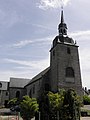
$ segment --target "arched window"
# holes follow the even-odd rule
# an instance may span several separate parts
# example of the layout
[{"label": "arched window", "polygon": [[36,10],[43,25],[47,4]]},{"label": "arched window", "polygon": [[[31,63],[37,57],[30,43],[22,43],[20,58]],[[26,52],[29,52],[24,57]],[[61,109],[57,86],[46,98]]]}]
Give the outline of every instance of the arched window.
[{"label": "arched window", "polygon": [[74,71],[72,67],[67,67],[66,70],[66,77],[74,77]]},{"label": "arched window", "polygon": [[20,98],[20,91],[17,91],[16,94],[16,98]]},{"label": "arched window", "polygon": [[6,92],[6,96],[8,96],[8,92]]},{"label": "arched window", "polygon": [[0,89],[2,87],[2,83],[0,81]]}]

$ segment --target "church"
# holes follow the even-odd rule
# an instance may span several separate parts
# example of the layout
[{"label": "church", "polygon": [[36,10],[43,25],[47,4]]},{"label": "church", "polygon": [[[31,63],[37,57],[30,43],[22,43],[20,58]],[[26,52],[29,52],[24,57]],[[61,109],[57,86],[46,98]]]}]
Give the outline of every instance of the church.
[{"label": "church", "polygon": [[58,34],[54,39],[52,42],[52,46],[50,50],[50,66],[31,79],[15,78],[10,78],[10,82],[6,85],[8,85],[7,90],[5,89],[4,91],[8,92],[8,99],[5,100],[11,99],[16,97],[21,98],[25,95],[29,95],[31,97],[38,98],[43,92],[47,91],[51,91],[55,93],[56,92],[60,91],[60,89],[64,89],[66,90],[71,88],[75,90],[76,91],[78,95],[82,96],[83,95],[82,84],[80,68],[79,58],[78,47],[79,47],[76,43],[72,38],[68,37],[67,32],[67,25],[64,21],[64,19],[63,8],[61,11],[61,20],[59,25],[58,26]]},{"label": "church", "polygon": [[31,97],[36,97],[36,98],[42,93],[45,91],[48,91],[57,92],[61,89],[67,89],[65,90],[72,88],[81,96],[82,94],[82,85],[80,69],[79,57],[78,48],[79,47],[76,43],[72,38],[68,37],[67,32],[67,26],[65,22],[64,21],[63,8],[61,11],[61,20],[59,25],[58,26],[58,34],[51,43],[53,44],[50,50],[50,66],[37,75],[33,78],[31,80],[25,87],[26,91],[27,91],[27,95],[29,95]]}]

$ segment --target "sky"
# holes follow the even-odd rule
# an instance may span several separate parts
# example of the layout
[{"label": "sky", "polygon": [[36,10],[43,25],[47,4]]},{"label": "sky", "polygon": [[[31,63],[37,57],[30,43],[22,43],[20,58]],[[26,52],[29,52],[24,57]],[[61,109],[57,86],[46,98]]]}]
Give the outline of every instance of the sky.
[{"label": "sky", "polygon": [[[60,22],[60,12],[62,4],[61,0],[4,0],[0,0],[0,81],[9,81],[11,76],[12,77],[23,78],[28,78],[30,79],[41,71],[48,67],[50,63],[49,52],[53,40],[56,35],[58,35],[58,25]],[[67,24],[68,28],[68,36],[72,37],[76,41],[79,46],[79,53],[80,63],[82,82],[83,86],[86,87],[90,88],[90,35],[90,0],[62,0],[63,1],[64,11],[64,15],[65,23]]]}]

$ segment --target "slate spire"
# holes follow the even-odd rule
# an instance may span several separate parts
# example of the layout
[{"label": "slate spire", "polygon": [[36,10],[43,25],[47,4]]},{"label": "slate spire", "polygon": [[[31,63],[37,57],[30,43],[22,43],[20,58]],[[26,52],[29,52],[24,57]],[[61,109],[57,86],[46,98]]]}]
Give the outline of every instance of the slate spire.
[{"label": "slate spire", "polygon": [[63,9],[62,7],[61,14],[61,22],[58,26],[59,35],[62,36],[60,35],[64,36],[62,35],[67,35],[67,26],[64,22],[64,20]]},{"label": "slate spire", "polygon": [[63,9],[61,12],[61,22],[63,25],[64,21],[63,11]]}]

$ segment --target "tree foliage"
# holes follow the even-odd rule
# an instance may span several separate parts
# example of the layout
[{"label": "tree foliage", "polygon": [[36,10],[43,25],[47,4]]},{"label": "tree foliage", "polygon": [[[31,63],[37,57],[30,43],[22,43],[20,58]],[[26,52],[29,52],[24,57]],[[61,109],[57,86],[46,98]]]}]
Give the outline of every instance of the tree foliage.
[{"label": "tree foliage", "polygon": [[[48,92],[43,93],[39,99],[39,106],[36,99],[35,98],[31,98],[28,96],[24,96],[21,102],[20,101],[20,106],[21,110],[20,113],[23,119],[28,120],[32,120],[30,119],[34,117],[36,112],[38,112],[39,109],[41,113],[41,119],[44,120],[43,118],[47,119],[49,118],[50,120],[54,120],[58,119],[56,117],[59,115],[59,119],[62,120],[63,120],[64,117],[64,120],[79,120],[80,118],[80,108],[82,104],[82,100],[80,98],[73,89],[70,89],[66,91],[64,90],[59,90],[59,92],[57,93],[50,92],[46,93]],[[14,99],[8,102],[12,103],[13,100],[13,102],[15,105],[17,100],[16,98]],[[58,112],[58,115],[57,114]]]},{"label": "tree foliage", "polygon": [[28,96],[24,96],[22,102],[21,100],[20,106],[21,110],[20,113],[22,117],[23,118],[27,120],[32,120],[30,119],[34,117],[36,112],[38,112],[39,108],[39,106],[37,102],[36,98],[31,98]]},{"label": "tree foliage", "polygon": [[8,104],[11,108],[11,106],[15,106],[17,103],[18,99],[16,98],[12,98],[14,99],[9,100]]},{"label": "tree foliage", "polygon": [[61,113],[62,108],[63,104],[64,96],[64,91],[62,90],[58,93],[49,92],[48,94],[47,94],[49,102],[49,116],[50,120],[54,120],[52,119],[56,120],[57,114],[58,112],[58,114]]},{"label": "tree foliage", "polygon": [[50,106],[51,109],[55,111],[59,111],[62,106],[64,98],[63,94],[57,93],[55,93],[49,92],[48,95]]},{"label": "tree foliage", "polygon": [[90,97],[86,95],[83,96],[83,101],[84,105],[90,105]]},{"label": "tree foliage", "polygon": [[63,106],[63,113],[62,111],[64,119],[65,120],[69,120],[67,119],[72,120],[79,120],[80,118],[80,109],[82,102],[80,97],[76,94],[75,90],[71,89],[70,89],[68,90],[67,90],[64,97]]},{"label": "tree foliage", "polygon": [[[57,93],[54,93],[50,92],[47,94],[49,102],[49,106],[50,110],[49,114],[53,114],[52,116],[56,116],[57,112],[59,113],[59,119],[62,120],[63,120],[64,117],[64,120],[77,120],[75,119],[79,120],[80,118],[80,107],[82,102],[80,98],[73,89],[70,89],[66,91],[65,90],[61,90]],[[50,118],[52,120],[51,116]]]}]

